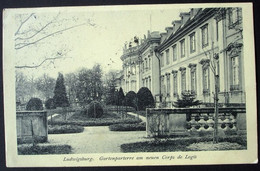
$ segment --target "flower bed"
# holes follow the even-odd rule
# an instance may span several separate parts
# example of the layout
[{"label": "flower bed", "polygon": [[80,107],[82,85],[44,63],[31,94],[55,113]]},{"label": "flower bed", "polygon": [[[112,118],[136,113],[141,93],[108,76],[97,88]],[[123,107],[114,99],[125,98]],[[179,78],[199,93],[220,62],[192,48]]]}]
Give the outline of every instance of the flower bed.
[{"label": "flower bed", "polygon": [[58,134],[73,133],[78,133],[83,132],[84,128],[83,126],[73,125],[49,125],[48,128],[48,134]]},{"label": "flower bed", "polygon": [[76,113],[67,120],[57,119],[49,123],[49,124],[54,125],[69,125],[88,126],[107,126],[115,124],[124,124],[122,123],[129,124],[140,123],[141,121],[141,119],[131,116],[128,115],[127,118],[123,119],[121,117],[119,114],[113,113],[104,114],[102,117],[98,118],[90,118],[86,115],[85,115],[81,112],[74,112]]},{"label": "flower bed", "polygon": [[146,129],[146,125],[143,121],[143,123],[131,124],[118,124],[110,125],[109,128],[110,131],[145,131]]}]

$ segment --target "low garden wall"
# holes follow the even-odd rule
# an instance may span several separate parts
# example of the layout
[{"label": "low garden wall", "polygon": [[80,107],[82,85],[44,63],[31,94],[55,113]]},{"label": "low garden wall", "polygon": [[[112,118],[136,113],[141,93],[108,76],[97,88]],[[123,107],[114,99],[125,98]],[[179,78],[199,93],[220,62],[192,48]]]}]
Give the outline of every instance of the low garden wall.
[{"label": "low garden wall", "polygon": [[[214,129],[214,108],[191,108],[169,109],[160,109],[150,108],[146,110],[147,123],[146,125],[147,137],[155,137],[177,135],[197,135],[201,136],[206,135],[213,135]],[[218,131],[220,136],[232,135],[237,134],[246,134],[246,109],[243,107],[236,107],[234,108],[228,107],[219,108],[218,123]]]},{"label": "low garden wall", "polygon": [[43,142],[47,142],[48,136],[48,131],[47,112],[45,111],[18,111],[16,112],[17,124],[17,139],[18,143],[30,143]]}]

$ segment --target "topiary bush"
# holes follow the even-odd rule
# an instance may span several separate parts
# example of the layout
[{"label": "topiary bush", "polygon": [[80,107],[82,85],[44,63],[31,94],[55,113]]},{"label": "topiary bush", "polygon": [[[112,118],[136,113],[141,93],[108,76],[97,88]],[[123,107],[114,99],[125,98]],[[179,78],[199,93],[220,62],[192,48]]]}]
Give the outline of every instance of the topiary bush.
[{"label": "topiary bush", "polygon": [[48,109],[55,109],[56,107],[55,106],[54,99],[53,98],[49,98],[45,103],[45,107]]},{"label": "topiary bush", "polygon": [[103,108],[100,102],[96,101],[92,101],[89,105],[88,109],[85,111],[85,115],[86,113],[88,117],[93,118],[100,118],[103,114]]},{"label": "topiary bush", "polygon": [[133,91],[130,91],[126,94],[125,99],[125,105],[128,106],[135,107],[133,108],[137,109],[137,102],[138,102],[137,98],[137,94]]},{"label": "topiary bush", "polygon": [[43,106],[42,101],[38,98],[31,98],[27,104],[26,109],[27,110],[43,110]]},{"label": "topiary bush", "polygon": [[151,107],[151,108],[155,106],[155,104],[153,96],[150,90],[146,87],[141,87],[143,88],[140,88],[137,94],[138,104],[138,109],[140,110],[144,110],[149,107]]}]

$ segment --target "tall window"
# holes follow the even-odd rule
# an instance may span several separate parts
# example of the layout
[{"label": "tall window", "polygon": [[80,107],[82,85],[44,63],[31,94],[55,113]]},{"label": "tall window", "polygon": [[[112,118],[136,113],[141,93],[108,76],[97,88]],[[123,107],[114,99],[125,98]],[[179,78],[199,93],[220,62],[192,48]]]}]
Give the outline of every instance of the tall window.
[{"label": "tall window", "polygon": [[219,21],[216,21],[216,39],[218,42],[219,36]]},{"label": "tall window", "polygon": [[149,88],[151,91],[151,77],[149,77]]},{"label": "tall window", "polygon": [[178,93],[178,78],[177,80],[178,76],[177,78],[177,73],[173,75],[173,93],[174,97],[176,97]]},{"label": "tall window", "polygon": [[171,76],[167,75],[167,96],[171,95],[170,94],[170,77]]},{"label": "tall window", "polygon": [[239,85],[239,63],[238,59],[240,58],[236,57],[233,57],[231,58],[232,70],[232,81],[233,85]]},{"label": "tall window", "polygon": [[161,90],[164,95],[166,93],[164,81],[164,76],[161,76]]},{"label": "tall window", "polygon": [[151,68],[151,58],[149,56],[149,71]]},{"label": "tall window", "polygon": [[148,66],[148,62],[146,57],[145,62],[146,64],[145,69],[147,72]]},{"label": "tall window", "polygon": [[143,73],[145,70],[145,66],[144,62],[142,63]]},{"label": "tall window", "polygon": [[209,93],[209,86],[210,88],[209,82],[209,78],[210,80],[209,75],[209,67],[205,67],[204,69],[203,67],[203,92],[204,94]]},{"label": "tall window", "polygon": [[191,53],[195,52],[196,48],[195,34],[196,33],[192,33],[190,36],[190,53]]},{"label": "tall window", "polygon": [[185,39],[184,39],[180,41],[181,55],[181,57],[185,57]]},{"label": "tall window", "polygon": [[134,76],[136,73],[136,65],[134,65],[136,64],[132,65],[132,69],[133,71],[132,72]]},{"label": "tall window", "polygon": [[181,87],[183,92],[186,91],[186,71],[182,71],[181,76]]},{"label": "tall window", "polygon": [[169,63],[169,49],[167,49],[166,52],[166,65],[170,64]]},{"label": "tall window", "polygon": [[197,70],[193,69],[191,71],[191,91],[195,93],[196,93],[196,71]]},{"label": "tall window", "polygon": [[165,66],[164,65],[164,54],[162,52],[161,57],[161,67]]},{"label": "tall window", "polygon": [[175,44],[172,48],[173,50],[173,61],[176,61],[177,59],[177,48]]},{"label": "tall window", "polygon": [[201,28],[202,30],[202,48],[206,46],[208,46],[208,25],[207,24],[205,25]]},{"label": "tall window", "polygon": [[238,21],[239,23],[239,8],[231,8],[229,11],[229,26],[233,26],[232,25],[237,23]]}]

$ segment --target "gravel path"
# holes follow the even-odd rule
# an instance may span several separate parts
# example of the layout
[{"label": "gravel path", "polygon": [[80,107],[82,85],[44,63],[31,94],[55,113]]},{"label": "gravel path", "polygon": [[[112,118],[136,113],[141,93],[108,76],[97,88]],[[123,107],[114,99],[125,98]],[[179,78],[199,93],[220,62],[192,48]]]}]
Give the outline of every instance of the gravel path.
[{"label": "gravel path", "polygon": [[67,144],[72,146],[72,153],[109,153],[113,152],[114,153],[121,152],[120,149],[120,145],[122,144],[136,142],[145,140],[146,131],[133,131],[127,132],[113,131],[109,131],[109,130],[108,126],[96,126],[94,127],[84,127],[84,131],[82,133],[68,134],[49,134],[48,137],[50,143],[55,144]]},{"label": "gravel path", "polygon": [[[146,122],[146,117],[139,115],[139,118],[143,121],[141,122]],[[127,114],[138,117],[138,114],[131,112],[127,112]]]}]

